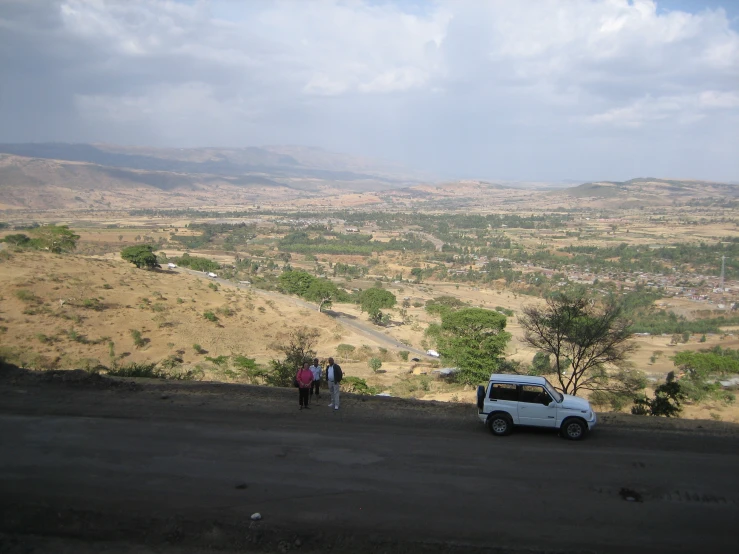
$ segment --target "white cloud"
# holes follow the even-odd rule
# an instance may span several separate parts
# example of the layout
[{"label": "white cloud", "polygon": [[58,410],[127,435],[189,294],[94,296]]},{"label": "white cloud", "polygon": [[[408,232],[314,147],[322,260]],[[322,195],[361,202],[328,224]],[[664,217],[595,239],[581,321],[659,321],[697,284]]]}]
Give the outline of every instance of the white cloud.
[{"label": "white cloud", "polygon": [[[633,133],[632,143],[693,127],[680,150],[712,149],[708,136],[728,137],[739,118],[739,36],[721,9],[692,13],[660,10],[661,3],[649,0],[439,0],[409,14],[402,3],[336,0],[247,3],[219,0],[183,2],[168,0],[5,0],[0,6],[0,51],[24,53],[18,58],[0,57],[0,73],[7,77],[0,116],[9,122],[0,132],[0,140],[63,140],[67,136],[135,142],[223,143],[310,142],[328,147],[353,149],[453,172],[461,167],[493,175],[527,178],[531,166],[518,151],[539,143],[541,137],[556,133],[558,147],[577,150],[586,136],[588,149],[610,137],[609,132]],[[612,145],[591,154],[592,162],[551,155],[559,163],[550,176],[575,177],[583,172],[566,164],[577,163],[587,171],[616,167]],[[55,111],[64,125],[27,125],[23,122],[43,111]],[[723,175],[739,171],[736,160],[724,158],[724,146],[714,148]],[[665,145],[661,154],[665,164],[678,155]]]}]

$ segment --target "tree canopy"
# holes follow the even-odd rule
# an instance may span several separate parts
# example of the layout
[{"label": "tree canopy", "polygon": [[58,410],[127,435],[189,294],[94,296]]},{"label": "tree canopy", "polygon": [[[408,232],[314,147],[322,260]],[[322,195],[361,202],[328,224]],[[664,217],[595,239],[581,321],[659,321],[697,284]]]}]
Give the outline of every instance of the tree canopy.
[{"label": "tree canopy", "polygon": [[75,234],[66,226],[47,225],[33,229],[33,241],[38,249],[43,250],[47,250],[53,253],[60,253],[72,251],[76,248],[80,236]]},{"label": "tree canopy", "polygon": [[[626,389],[643,388],[643,379],[625,368],[626,357],[635,350],[635,345],[629,341],[631,336],[630,321],[622,316],[622,308],[612,300],[598,302],[588,298],[581,292],[569,293],[559,293],[548,298],[545,307],[535,306],[525,306],[519,321],[524,331],[524,342],[537,350],[553,357],[552,366],[563,392],[575,395],[579,389],[596,390],[607,390],[622,392]],[[621,372],[609,375],[607,365],[622,368]]]},{"label": "tree canopy", "polygon": [[511,336],[506,330],[506,317],[495,311],[478,308],[466,308],[456,311],[442,313],[442,321],[437,340],[438,350],[442,357],[453,362],[459,369],[455,376],[458,381],[470,384],[477,384],[482,381],[486,381],[499,365],[499,361]]},{"label": "tree canopy", "polygon": [[286,270],[279,276],[279,287],[282,292],[298,295],[310,301],[317,303],[320,311],[325,307],[329,307],[333,302],[344,298],[347,294],[342,291],[331,281],[327,279],[314,277],[305,271],[301,270]]},{"label": "tree canopy", "polygon": [[318,303],[319,311],[322,311],[324,307],[330,308],[333,302],[337,300],[342,296],[341,292],[334,283],[326,279],[315,279],[310,285],[304,295],[305,299]]},{"label": "tree canopy", "polygon": [[132,263],[141,269],[152,269],[158,266],[157,258],[153,251],[153,246],[149,245],[136,245],[124,248],[121,252],[122,259]]},{"label": "tree canopy", "polygon": [[359,297],[360,304],[362,311],[368,312],[370,315],[382,309],[391,308],[396,304],[396,298],[394,294],[387,290],[379,288],[371,288],[362,292]]}]

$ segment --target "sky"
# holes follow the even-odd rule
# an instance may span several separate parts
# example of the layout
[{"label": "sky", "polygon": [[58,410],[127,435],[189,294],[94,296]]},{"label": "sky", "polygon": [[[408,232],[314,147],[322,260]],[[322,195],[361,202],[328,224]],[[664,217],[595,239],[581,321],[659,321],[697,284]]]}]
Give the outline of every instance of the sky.
[{"label": "sky", "polygon": [[392,161],[446,178],[477,178],[534,181],[622,180],[644,176],[739,181],[739,0],[249,0],[0,0],[0,142],[91,142],[178,147],[298,144]]}]

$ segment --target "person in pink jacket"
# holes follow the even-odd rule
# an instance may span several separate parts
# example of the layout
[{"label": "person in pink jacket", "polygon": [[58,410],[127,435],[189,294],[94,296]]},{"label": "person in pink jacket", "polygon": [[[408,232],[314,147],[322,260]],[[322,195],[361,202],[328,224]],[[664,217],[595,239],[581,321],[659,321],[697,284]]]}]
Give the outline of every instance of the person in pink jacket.
[{"label": "person in pink jacket", "polygon": [[304,408],[309,410],[309,395],[313,378],[313,372],[309,369],[309,365],[306,361],[298,371],[296,376],[299,392],[299,405],[301,410]]}]

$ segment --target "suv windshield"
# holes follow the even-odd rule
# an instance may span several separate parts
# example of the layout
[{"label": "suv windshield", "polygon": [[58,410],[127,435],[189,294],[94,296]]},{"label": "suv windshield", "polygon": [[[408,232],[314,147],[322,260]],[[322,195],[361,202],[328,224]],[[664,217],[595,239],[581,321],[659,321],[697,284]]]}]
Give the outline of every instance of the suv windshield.
[{"label": "suv windshield", "polygon": [[559,403],[563,402],[563,397],[562,393],[558,392],[549,381],[545,379],[545,387],[552,397]]}]

